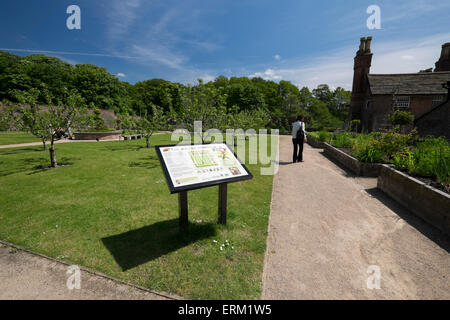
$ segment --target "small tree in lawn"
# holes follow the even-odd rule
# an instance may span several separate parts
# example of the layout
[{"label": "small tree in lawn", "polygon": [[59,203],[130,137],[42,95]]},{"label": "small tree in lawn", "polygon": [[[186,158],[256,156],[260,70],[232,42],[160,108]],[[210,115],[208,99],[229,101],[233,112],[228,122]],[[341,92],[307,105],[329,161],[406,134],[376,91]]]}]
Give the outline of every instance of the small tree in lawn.
[{"label": "small tree in lawn", "polygon": [[41,107],[37,105],[37,101],[40,94],[40,90],[33,88],[28,91],[23,91],[13,90],[12,93],[15,97],[22,105],[17,105],[10,110],[10,117],[14,119],[15,124],[19,130],[27,131],[42,140],[43,145],[43,149],[47,151],[47,146],[46,144],[49,137],[49,133],[48,129],[49,121],[48,114],[44,112]]},{"label": "small tree in lawn", "polygon": [[55,168],[57,165],[54,142],[62,138],[68,131],[69,126],[74,126],[81,120],[80,115],[85,114],[87,110],[82,97],[76,90],[66,91],[66,95],[63,102],[58,106],[48,106],[46,111],[36,104],[37,99],[36,90],[32,89],[28,92],[21,92],[16,95],[21,103],[26,103],[16,108],[17,120],[21,127],[27,130],[33,134],[40,137],[44,141],[50,141],[51,145],[49,150],[51,167]]},{"label": "small tree in lawn", "polygon": [[162,108],[154,105],[152,107],[152,115],[148,115],[145,111],[144,115],[136,120],[136,127],[139,133],[145,137],[146,143],[146,147],[150,149],[150,139],[154,132],[158,130],[162,129],[166,122],[166,118]]},{"label": "small tree in lawn", "polygon": [[136,127],[135,120],[131,115],[124,113],[126,114],[118,114],[118,117],[116,121],[117,125],[117,129],[122,130],[123,130],[123,133],[131,133],[135,128]]},{"label": "small tree in lawn", "polygon": [[16,125],[14,121],[14,107],[11,102],[7,101],[3,101],[1,104],[5,107],[1,109],[0,110],[0,131],[7,131],[12,129],[16,129]]},{"label": "small tree in lawn", "polygon": [[223,126],[226,121],[226,107],[226,96],[222,94],[222,92],[214,87],[205,85],[201,79],[199,79],[199,84],[193,87],[186,87],[181,93],[181,99],[182,111],[180,112],[179,121],[183,123],[190,133],[199,134],[203,144],[208,137],[204,137],[203,132],[199,133],[194,132],[194,121],[202,121],[202,130],[205,131],[209,129]]}]

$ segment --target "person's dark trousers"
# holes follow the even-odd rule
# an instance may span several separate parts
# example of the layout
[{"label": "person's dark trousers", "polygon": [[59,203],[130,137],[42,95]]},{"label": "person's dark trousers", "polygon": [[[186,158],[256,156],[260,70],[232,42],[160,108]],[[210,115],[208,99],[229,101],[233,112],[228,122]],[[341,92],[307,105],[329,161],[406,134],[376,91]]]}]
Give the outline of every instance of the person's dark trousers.
[{"label": "person's dark trousers", "polygon": [[292,140],[294,148],[293,149],[293,163],[303,161],[303,140],[301,140],[301,141],[295,138],[292,139]]}]

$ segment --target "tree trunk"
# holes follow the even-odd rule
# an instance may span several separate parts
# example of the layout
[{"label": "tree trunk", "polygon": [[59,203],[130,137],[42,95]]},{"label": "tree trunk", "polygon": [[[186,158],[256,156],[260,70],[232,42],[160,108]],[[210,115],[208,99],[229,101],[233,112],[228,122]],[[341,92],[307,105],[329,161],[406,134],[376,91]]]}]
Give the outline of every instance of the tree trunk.
[{"label": "tree trunk", "polygon": [[150,148],[150,141],[149,143],[150,137],[148,136],[146,136],[146,148]]},{"label": "tree trunk", "polygon": [[56,157],[54,146],[54,142],[52,138],[51,142],[51,146],[49,150],[50,151],[50,155],[51,167],[54,168],[57,166]]},{"label": "tree trunk", "polygon": [[47,140],[43,139],[42,138],[43,148],[44,151],[47,150],[46,141]]}]

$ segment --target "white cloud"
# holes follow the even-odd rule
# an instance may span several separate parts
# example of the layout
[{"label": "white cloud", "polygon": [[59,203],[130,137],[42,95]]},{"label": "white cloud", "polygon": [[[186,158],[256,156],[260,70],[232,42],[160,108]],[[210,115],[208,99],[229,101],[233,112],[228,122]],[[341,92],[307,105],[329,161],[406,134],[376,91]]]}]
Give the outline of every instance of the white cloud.
[{"label": "white cloud", "polygon": [[256,77],[260,77],[266,80],[280,80],[282,79],[282,75],[279,75],[277,70],[269,68],[262,72],[257,72],[249,76],[251,78]]},{"label": "white cloud", "polygon": [[110,38],[115,39],[120,38],[127,34],[128,30],[137,18],[138,14],[138,10],[141,5],[141,0],[116,0],[111,3],[107,12],[108,14],[107,18],[108,32]]},{"label": "white cloud", "polygon": [[277,54],[274,56],[274,59],[279,61],[281,58],[281,56]]},{"label": "white cloud", "polygon": [[123,73],[118,73],[117,76],[120,77],[125,77],[127,76]]},{"label": "white cloud", "polygon": [[133,55],[138,56],[140,61],[145,63],[153,63],[155,62],[174,69],[183,69],[183,64],[186,60],[185,56],[171,52],[169,49],[163,46],[146,47],[137,45],[132,45]]},{"label": "white cloud", "polygon": [[[311,89],[316,87],[320,84],[325,83],[333,87],[341,86],[347,89],[351,89],[353,76],[353,59],[358,46],[356,43],[354,47],[350,47],[342,48],[326,56],[321,56],[306,60],[292,60],[288,61],[284,60],[281,67],[277,69],[269,67],[264,71],[254,72],[248,77],[261,77],[268,80],[289,80],[300,87],[307,86]],[[426,37],[419,39],[415,39],[400,41],[378,42],[376,38],[372,41],[372,51],[373,55],[371,73],[414,73],[427,68],[434,67],[434,63],[439,59],[442,44],[446,42],[450,39],[450,33]]]}]

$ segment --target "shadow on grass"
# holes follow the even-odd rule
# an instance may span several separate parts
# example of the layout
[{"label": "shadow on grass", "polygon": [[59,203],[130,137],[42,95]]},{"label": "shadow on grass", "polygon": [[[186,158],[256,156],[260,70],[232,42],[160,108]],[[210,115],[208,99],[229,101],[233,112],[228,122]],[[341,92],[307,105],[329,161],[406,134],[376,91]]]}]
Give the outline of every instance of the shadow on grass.
[{"label": "shadow on grass", "polygon": [[411,226],[417,230],[429,239],[438,245],[449,253],[450,251],[450,236],[446,235],[441,231],[414,214],[393,199],[377,188],[365,189],[366,192],[381,202],[401,218],[407,222]]},{"label": "shadow on grass", "polygon": [[216,226],[213,224],[189,224],[189,231],[186,235],[180,232],[178,218],[173,220],[161,221],[145,227],[120,234],[103,238],[102,242],[112,255],[120,267],[125,271],[133,268],[150,261],[200,240],[212,237],[216,234]]},{"label": "shadow on grass", "polygon": [[[28,175],[32,175],[38,173],[43,172],[48,170],[50,165],[50,160],[44,157],[38,157],[40,158],[34,157],[36,158],[27,158],[14,161],[14,167],[10,167],[0,166],[0,176],[8,176],[14,174],[21,173],[25,173]],[[69,166],[73,164],[75,160],[80,160],[80,158],[74,158],[62,157],[58,162],[58,167]]]},{"label": "shadow on grass", "polygon": [[143,148],[142,146],[135,144],[128,144],[127,142],[123,141],[122,143],[122,141],[118,143],[120,144],[116,144],[109,146],[104,146],[104,148],[110,151],[138,151]]},{"label": "shadow on grass", "polygon": [[155,168],[159,166],[159,162],[157,158],[153,156],[149,156],[149,157],[137,159],[142,161],[133,161],[129,162],[128,166],[132,168],[135,167],[137,167],[151,169]]},{"label": "shadow on grass", "polygon": [[24,153],[31,152],[40,152],[45,151],[43,152],[48,152],[48,148],[47,150],[44,150],[42,146],[38,146],[40,147],[36,147],[14,148],[0,149],[0,156],[11,155]]}]

